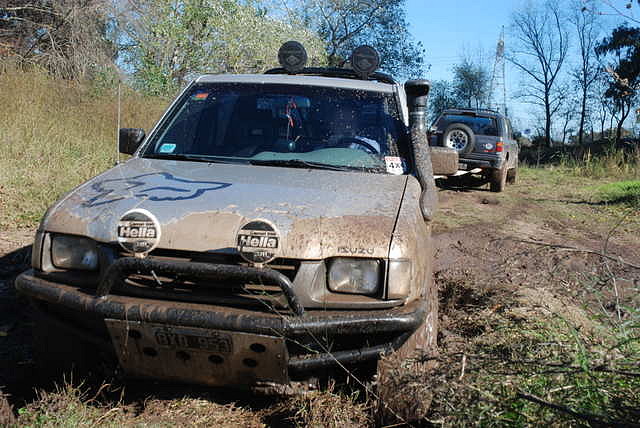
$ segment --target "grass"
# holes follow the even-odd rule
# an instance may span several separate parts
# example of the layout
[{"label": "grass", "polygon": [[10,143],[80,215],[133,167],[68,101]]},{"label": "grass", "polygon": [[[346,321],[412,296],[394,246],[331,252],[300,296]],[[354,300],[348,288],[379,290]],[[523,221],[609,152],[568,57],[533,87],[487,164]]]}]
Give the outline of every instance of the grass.
[{"label": "grass", "polygon": [[[21,72],[8,65],[0,76],[0,127],[2,134],[0,158],[0,228],[4,230],[32,227],[37,224],[47,208],[62,195],[79,184],[113,165],[116,151],[116,132],[117,92],[113,89],[99,89],[86,84],[56,80],[41,72]],[[143,97],[124,87],[122,98],[122,127],[142,127],[149,130],[167,105],[167,100]]]},{"label": "grass", "polygon": [[609,183],[596,187],[597,194],[602,203],[611,204],[621,204],[626,205],[632,208],[640,208],[640,180],[627,180],[629,181],[624,181]]}]

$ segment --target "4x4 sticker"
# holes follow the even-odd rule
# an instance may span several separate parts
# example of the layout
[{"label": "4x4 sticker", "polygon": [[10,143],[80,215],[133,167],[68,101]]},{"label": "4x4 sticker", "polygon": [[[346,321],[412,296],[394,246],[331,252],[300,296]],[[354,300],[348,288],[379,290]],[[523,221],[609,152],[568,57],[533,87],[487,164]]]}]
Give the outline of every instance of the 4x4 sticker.
[{"label": "4x4 sticker", "polygon": [[136,255],[143,256],[156,248],[159,242],[161,231],[159,223],[155,216],[147,210],[141,209],[134,209],[125,213],[121,218],[117,226],[117,238],[120,245],[127,251]]},{"label": "4x4 sticker", "polygon": [[386,168],[387,173],[395,175],[400,175],[404,174],[405,170],[404,166],[404,162],[402,158],[393,156],[385,156],[385,160]]},{"label": "4x4 sticker", "polygon": [[275,259],[280,245],[280,237],[277,231],[273,225],[263,220],[252,220],[241,227],[238,232],[237,237],[237,249],[241,256],[247,261],[254,264],[262,264],[267,263]]}]

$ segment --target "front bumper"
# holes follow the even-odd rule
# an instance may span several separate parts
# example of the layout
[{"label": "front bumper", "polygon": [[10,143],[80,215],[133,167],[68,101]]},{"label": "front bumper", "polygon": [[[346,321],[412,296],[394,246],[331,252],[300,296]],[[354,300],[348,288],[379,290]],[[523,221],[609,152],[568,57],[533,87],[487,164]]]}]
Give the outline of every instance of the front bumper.
[{"label": "front bumper", "polygon": [[[425,320],[428,309],[427,301],[417,300],[406,305],[389,309],[367,310],[309,310],[301,314],[282,314],[207,304],[188,303],[115,295],[49,281],[39,277],[31,270],[20,275],[16,280],[16,288],[30,299],[41,312],[56,325],[69,330],[80,338],[116,355],[126,371],[135,376],[164,378],[213,385],[228,385],[242,383],[252,386],[267,382],[286,383],[293,380],[300,380],[316,375],[315,371],[332,368],[338,365],[352,365],[374,360],[400,347]],[[123,360],[124,354],[137,350],[135,346],[128,344],[126,350],[119,349],[116,331],[153,327],[174,329],[211,335],[228,334],[241,338],[235,341],[250,343],[252,338],[264,339],[268,343],[278,340],[282,342],[285,352],[265,353],[262,358],[280,359],[279,369],[282,375],[261,378],[260,372],[250,373],[252,367],[242,367],[242,377],[208,378],[197,365],[190,369],[183,353],[172,348],[171,356],[179,356],[181,371],[165,369],[166,374],[145,370],[144,358],[139,358],[133,362]],[[329,353],[330,342],[343,340],[351,345]],[[303,344],[317,342],[321,339],[325,343],[315,348]],[[126,367],[127,363],[138,367]],[[138,352],[147,348],[140,346]],[[264,361],[268,365],[273,361]]]}]

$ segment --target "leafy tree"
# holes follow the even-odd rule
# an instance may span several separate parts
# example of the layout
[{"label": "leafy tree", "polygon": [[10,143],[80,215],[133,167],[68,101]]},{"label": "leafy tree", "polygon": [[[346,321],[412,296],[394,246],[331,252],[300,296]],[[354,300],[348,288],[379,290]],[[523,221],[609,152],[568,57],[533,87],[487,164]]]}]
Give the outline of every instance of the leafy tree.
[{"label": "leafy tree", "polygon": [[434,81],[430,90],[428,107],[429,109],[429,119],[431,122],[435,120],[441,112],[446,109],[456,107],[456,99],[454,87],[452,83],[444,80],[440,80],[438,81]]},{"label": "leafy tree", "polygon": [[484,107],[488,100],[490,81],[490,76],[488,70],[483,64],[474,62],[469,58],[463,58],[462,62],[454,67],[453,71],[454,73],[453,83],[454,93],[459,105],[469,108],[480,108]]},{"label": "leafy tree", "polygon": [[288,3],[291,19],[303,22],[312,30],[317,32],[326,45],[328,65],[342,67],[349,61],[351,53],[356,47],[365,44],[372,46],[380,53],[382,70],[398,76],[407,77],[421,77],[426,70],[424,60],[425,54],[422,44],[414,40],[409,32],[404,9],[405,0],[305,0]]},{"label": "leafy tree", "polygon": [[270,17],[252,3],[240,1],[194,0],[129,0],[123,23],[124,36],[121,41],[126,62],[133,71],[134,78],[140,87],[153,94],[171,94],[193,76],[200,73],[224,73],[260,72],[277,65],[277,51],[282,43],[291,39],[301,41],[306,47],[312,62],[324,62],[324,50],[321,40],[305,28]]},{"label": "leafy tree", "polygon": [[617,120],[616,139],[620,140],[624,123],[631,112],[637,100],[640,89],[640,28],[633,28],[622,25],[613,30],[612,34],[601,41],[596,50],[599,55],[610,57],[613,61],[607,69],[611,76],[609,86],[604,95],[613,101],[614,111]]},{"label": "leafy tree", "polygon": [[552,141],[553,118],[560,108],[564,99],[562,94],[557,91],[559,77],[568,51],[569,41],[569,36],[557,2],[547,1],[545,3],[536,5],[529,3],[522,9],[514,13],[511,26],[515,42],[515,47],[506,58],[522,72],[526,79],[521,89],[521,94],[525,101],[540,107],[544,110],[545,124],[545,139],[547,146],[551,147]]}]

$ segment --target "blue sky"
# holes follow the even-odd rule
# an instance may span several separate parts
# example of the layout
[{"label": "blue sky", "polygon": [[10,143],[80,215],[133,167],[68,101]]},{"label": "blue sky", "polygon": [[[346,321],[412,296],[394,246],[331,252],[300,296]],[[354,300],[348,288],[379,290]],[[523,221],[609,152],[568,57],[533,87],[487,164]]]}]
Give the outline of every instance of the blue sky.
[{"label": "blue sky", "polygon": [[[451,80],[453,66],[458,63],[462,54],[466,51],[472,55],[481,50],[488,59],[489,71],[493,68],[496,47],[503,25],[507,34],[505,42],[508,48],[508,27],[511,14],[523,2],[516,0],[407,0],[407,17],[412,35],[423,44],[426,52],[426,62],[432,65],[426,77],[431,80]],[[523,127],[530,127],[530,107],[513,101],[509,99],[521,76],[507,64],[506,69],[507,102],[511,110],[510,114],[515,123]]]},{"label": "blue sky", "polygon": [[407,0],[407,17],[411,27],[410,30],[416,39],[422,42],[426,51],[426,62],[431,64],[431,69],[427,77],[434,80],[451,78],[451,68],[459,59],[464,49],[476,49],[480,46],[493,57],[502,26],[507,26],[512,10],[519,2],[511,0]]},{"label": "blue sky", "polygon": [[[488,58],[489,71],[492,72],[496,46],[502,27],[506,29],[505,44],[507,51],[510,45],[509,34],[509,24],[512,12],[523,6],[526,0],[406,0],[407,17],[412,35],[423,44],[426,52],[426,62],[432,65],[426,76],[430,80],[452,79],[452,67],[459,62],[462,53],[466,51],[472,54],[481,49]],[[520,102],[513,98],[522,80],[522,75],[507,62],[506,71],[507,102],[514,125],[521,130],[532,127],[535,121],[533,117],[534,107]],[[624,19],[618,16],[602,17],[603,26],[609,30],[622,23]],[[571,51],[565,63],[566,71],[574,60]],[[602,11],[612,12],[602,2],[599,5]]]}]

